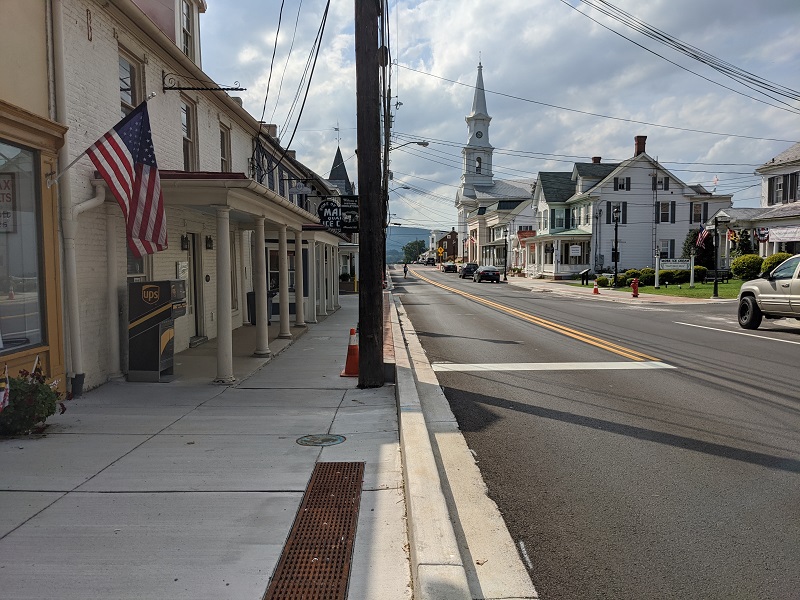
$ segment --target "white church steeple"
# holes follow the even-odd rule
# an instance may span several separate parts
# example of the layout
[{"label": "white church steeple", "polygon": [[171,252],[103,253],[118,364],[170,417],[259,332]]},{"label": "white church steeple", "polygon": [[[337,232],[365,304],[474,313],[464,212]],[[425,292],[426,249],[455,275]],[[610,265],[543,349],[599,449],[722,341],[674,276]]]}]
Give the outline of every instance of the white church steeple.
[{"label": "white church steeple", "polygon": [[487,110],[481,63],[479,63],[471,113],[465,119],[468,126],[468,140],[462,151],[463,160],[461,180],[464,196],[474,196],[474,186],[493,186],[492,161],[493,148],[489,141],[489,126],[491,119]]}]

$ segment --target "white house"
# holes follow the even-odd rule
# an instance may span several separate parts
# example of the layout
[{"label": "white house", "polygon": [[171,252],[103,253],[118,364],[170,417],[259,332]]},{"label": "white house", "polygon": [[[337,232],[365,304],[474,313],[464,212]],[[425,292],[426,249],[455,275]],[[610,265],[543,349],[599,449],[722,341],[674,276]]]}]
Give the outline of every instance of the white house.
[{"label": "white house", "polygon": [[[762,176],[761,193],[761,204],[760,208],[724,209],[716,216],[726,221],[726,227],[737,233],[748,229],[760,255],[764,257],[780,252],[800,253],[800,191],[798,187],[800,180],[800,143],[792,146],[757,169],[756,173]],[[727,257],[728,248],[726,244],[725,253]]]},{"label": "white house", "polygon": [[[532,276],[560,279],[570,278],[587,268],[595,272],[612,271],[616,260],[619,270],[654,266],[656,254],[661,258],[675,258],[680,256],[684,240],[691,229],[696,229],[718,210],[731,207],[731,197],[727,195],[714,195],[699,185],[687,185],[646,153],[646,136],[636,136],[634,156],[618,164],[603,164],[600,157],[594,157],[592,163],[576,163],[571,172],[540,172],[533,200],[537,220],[536,235],[525,239],[527,247],[527,273]],[[620,253],[614,256],[615,239]]]},{"label": "white house", "polygon": [[[233,380],[231,332],[249,321],[247,298],[252,291],[257,314],[266,315],[268,286],[278,292],[275,302],[282,337],[291,337],[291,324],[302,326],[337,308],[339,244],[346,239],[322,227],[315,211],[320,198],[335,194],[334,188],[279,145],[274,126],[263,125],[201,70],[199,16],[206,8],[205,0],[52,0],[51,10],[34,11],[44,24],[19,56],[32,64],[14,84],[13,93],[0,92],[0,101],[17,107],[16,122],[51,131],[53,140],[37,143],[45,154],[60,146],[57,169],[44,163],[36,183],[45,191],[44,217],[34,234],[58,241],[59,260],[42,260],[43,270],[33,274],[39,280],[39,314],[47,315],[48,325],[26,347],[0,348],[7,358],[25,358],[44,350],[45,370],[51,374],[66,373],[74,391],[97,386],[128,370],[127,282],[184,279],[187,292],[187,314],[175,319],[172,342],[175,352],[217,337],[217,369],[208,377],[224,383]],[[168,249],[140,259],[128,251],[121,209],[83,151],[152,93],[148,104],[155,154],[160,171],[167,223]],[[24,32],[31,24],[24,1],[12,0],[20,5],[7,11],[6,29]],[[255,355],[269,355],[265,318],[257,319]],[[56,192],[61,213],[57,231],[48,221],[54,214],[48,197]],[[13,143],[33,148],[34,136],[12,136]],[[51,188],[44,181],[77,160]],[[7,139],[17,126],[1,124],[0,133]],[[63,318],[52,318],[53,311],[63,311]],[[23,32],[8,43],[24,41]],[[37,95],[29,94],[33,79]]]}]

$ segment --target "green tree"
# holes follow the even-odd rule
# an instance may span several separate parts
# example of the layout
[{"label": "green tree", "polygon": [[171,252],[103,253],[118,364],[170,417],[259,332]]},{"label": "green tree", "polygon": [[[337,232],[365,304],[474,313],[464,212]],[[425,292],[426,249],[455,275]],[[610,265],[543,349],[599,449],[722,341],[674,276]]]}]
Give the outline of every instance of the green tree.
[{"label": "green tree", "polygon": [[709,231],[705,239],[705,247],[698,247],[696,244],[700,228],[689,231],[684,241],[682,251],[682,258],[686,259],[690,258],[691,251],[693,247],[696,253],[695,260],[695,265],[701,265],[713,270],[714,266],[713,231]]},{"label": "green tree", "polygon": [[736,248],[741,255],[753,254],[755,251],[750,233],[748,229],[744,229],[739,232]]},{"label": "green tree", "polygon": [[415,240],[406,244],[402,248],[404,258],[404,262],[408,263],[417,260],[421,254],[426,250],[426,242],[423,240]]}]

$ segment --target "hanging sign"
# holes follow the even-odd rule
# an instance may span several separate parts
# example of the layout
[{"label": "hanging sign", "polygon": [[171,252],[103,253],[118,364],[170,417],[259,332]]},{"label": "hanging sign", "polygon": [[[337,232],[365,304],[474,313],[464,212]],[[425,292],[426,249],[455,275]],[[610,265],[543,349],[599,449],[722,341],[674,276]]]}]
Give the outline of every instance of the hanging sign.
[{"label": "hanging sign", "polygon": [[342,224],[341,229],[343,233],[358,233],[359,229],[359,199],[357,195],[340,195],[341,205]]},{"label": "hanging sign", "polygon": [[318,215],[323,225],[329,229],[340,230],[342,227],[342,214],[340,206],[335,202],[331,200],[325,200],[318,205]]},{"label": "hanging sign", "polygon": [[15,173],[0,173],[0,233],[12,233],[16,231],[16,196]]}]

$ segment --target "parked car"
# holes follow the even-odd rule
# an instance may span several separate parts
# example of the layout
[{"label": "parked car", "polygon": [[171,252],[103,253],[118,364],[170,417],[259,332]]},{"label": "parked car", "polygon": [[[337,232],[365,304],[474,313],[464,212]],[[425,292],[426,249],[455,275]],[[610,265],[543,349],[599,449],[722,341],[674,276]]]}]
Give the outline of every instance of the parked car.
[{"label": "parked car", "polygon": [[436,264],[436,261],[434,257],[430,257],[426,259],[426,265],[433,266]]},{"label": "parked car", "polygon": [[462,278],[472,277],[475,272],[478,268],[478,263],[466,263],[462,265],[459,271],[459,277]]},{"label": "parked car", "polygon": [[743,283],[738,296],[738,320],[741,327],[747,329],[757,329],[761,323],[762,318],[773,319],[786,317],[800,319],[800,253],[784,261],[768,274],[763,274],[759,278]]},{"label": "parked car", "polygon": [[498,268],[494,266],[490,266],[482,266],[477,268],[473,275],[473,282],[491,281],[499,283],[500,279],[500,272]]},{"label": "parked car", "polygon": [[448,272],[457,273],[458,269],[457,265],[454,262],[450,261],[443,264],[443,272],[448,273]]}]

